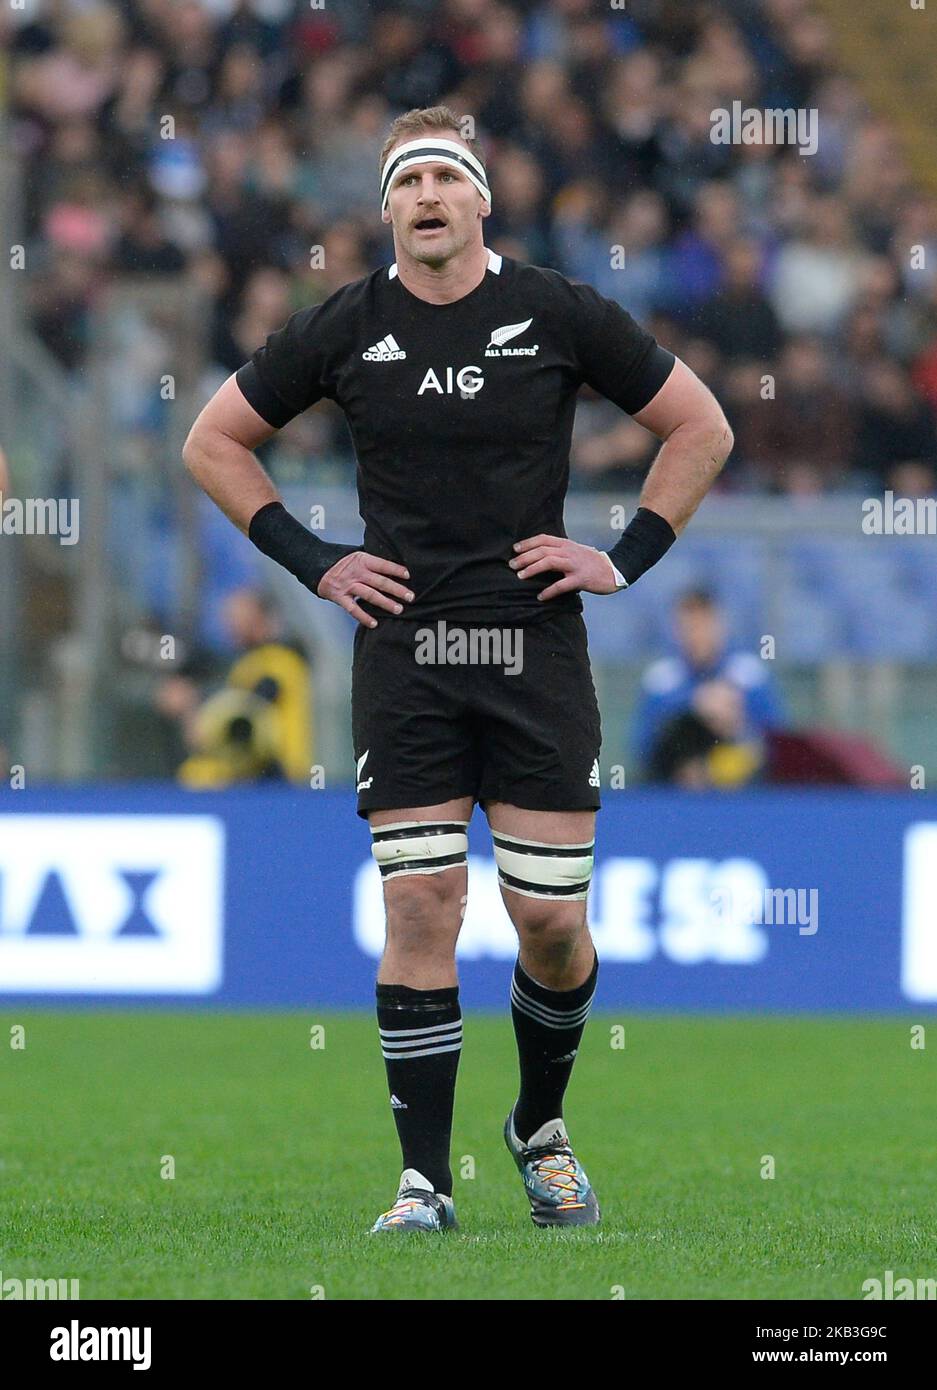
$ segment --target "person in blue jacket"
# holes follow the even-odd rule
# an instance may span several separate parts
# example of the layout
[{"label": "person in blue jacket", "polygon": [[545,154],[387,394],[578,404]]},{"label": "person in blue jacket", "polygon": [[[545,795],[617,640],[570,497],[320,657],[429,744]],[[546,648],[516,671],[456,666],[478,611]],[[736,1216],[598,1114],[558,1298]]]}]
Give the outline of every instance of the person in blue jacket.
[{"label": "person in blue jacket", "polygon": [[633,759],[646,774],[653,765],[657,742],[677,717],[692,712],[711,728],[720,743],[732,746],[758,745],[764,731],[785,725],[785,712],[767,662],[752,652],[733,651],[728,644],[725,617],[713,596],[703,589],[686,591],[677,602],[674,613],[678,653],[653,662],[643,676],[640,700],[635,713],[632,743]]}]

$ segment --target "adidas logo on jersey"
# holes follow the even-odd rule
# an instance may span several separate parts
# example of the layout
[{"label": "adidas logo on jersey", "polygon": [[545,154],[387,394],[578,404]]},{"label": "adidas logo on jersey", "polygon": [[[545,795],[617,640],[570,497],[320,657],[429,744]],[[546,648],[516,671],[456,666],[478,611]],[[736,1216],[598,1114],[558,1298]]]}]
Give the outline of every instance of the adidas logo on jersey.
[{"label": "adidas logo on jersey", "polygon": [[596,759],[593,763],[589,778],[589,785],[596,788],[600,788],[600,777],[598,760]]},{"label": "adidas logo on jersey", "polygon": [[506,325],[496,329],[492,332],[490,341],[485,350],[485,357],[535,356],[539,349],[539,343],[530,347],[508,348],[503,345],[524,332],[531,326],[532,318],[528,320],[518,323]]},{"label": "adidas logo on jersey", "polygon": [[396,1110],[409,1108],[407,1104],[399,1100],[396,1094],[392,1094],[390,1100],[392,1108]]},{"label": "adidas logo on jersey", "polygon": [[388,335],[362,353],[362,360],[382,362],[406,359],[406,352],[400,348],[392,334]]}]

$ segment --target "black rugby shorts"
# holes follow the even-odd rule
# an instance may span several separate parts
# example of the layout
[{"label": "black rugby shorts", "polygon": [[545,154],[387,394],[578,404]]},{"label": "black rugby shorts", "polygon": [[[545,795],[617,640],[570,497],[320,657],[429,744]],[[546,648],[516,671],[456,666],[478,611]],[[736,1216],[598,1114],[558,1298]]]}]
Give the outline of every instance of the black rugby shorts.
[{"label": "black rugby shorts", "polygon": [[585,623],[579,612],[560,612],[513,624],[496,621],[417,619],[384,615],[376,629],[356,628],[352,676],[352,718],[358,814],[366,819],[368,811],[426,806],[469,795],[480,803],[494,799],[532,810],[591,810],[600,808],[598,761],[601,744],[601,722],[589,661]]}]

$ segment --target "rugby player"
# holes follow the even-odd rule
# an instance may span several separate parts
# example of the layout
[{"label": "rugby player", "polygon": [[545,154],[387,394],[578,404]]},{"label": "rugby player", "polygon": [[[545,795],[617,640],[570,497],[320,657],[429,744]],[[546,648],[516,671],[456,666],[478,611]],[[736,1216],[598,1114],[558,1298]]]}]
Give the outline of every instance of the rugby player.
[{"label": "rugby player", "polygon": [[[720,406],[696,376],[612,301],[556,272],[496,255],[482,241],[492,197],[478,143],[461,136],[459,118],[446,106],[411,111],[393,121],[380,160],[381,217],[393,230],[395,261],[293,315],[213,396],[192,427],[183,456],[196,480],[241,530],[315,594],[355,616],[352,721],[359,815],[368,821],[385,894],[386,944],[376,986],[378,1027],[404,1166],[395,1203],[375,1221],[373,1231],[443,1231],[455,1225],[449,1152],[454,1093],[462,1036],[455,954],[467,887],[467,826],[477,800],[490,823],[502,897],[520,940],[510,992],[521,1084],[503,1131],[538,1226],[595,1224],[600,1206],[563,1124],[563,1098],[594,994],[598,965],[586,918],[599,794],[600,718],[590,669],[580,591],[613,597],[659,560],[684,528],[727,457],[733,440]],[[664,441],[645,482],[635,516],[608,553],[567,538],[562,518],[577,390],[585,381]],[[363,543],[324,542],[288,513],[252,449],[324,396],[344,409],[355,444]],[[417,660],[417,643],[441,623],[463,635],[493,630],[523,638],[520,669],[497,663]]]}]

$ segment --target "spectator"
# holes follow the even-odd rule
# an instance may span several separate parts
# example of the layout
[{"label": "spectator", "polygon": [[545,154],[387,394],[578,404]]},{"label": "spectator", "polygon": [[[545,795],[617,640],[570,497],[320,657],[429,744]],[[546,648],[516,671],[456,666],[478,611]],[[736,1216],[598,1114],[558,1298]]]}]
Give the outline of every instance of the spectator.
[{"label": "spectator", "polygon": [[932,465],[937,459],[937,439],[934,416],[927,403],[918,395],[903,368],[888,358],[882,357],[869,363],[862,371],[862,395],[854,461],[856,467],[866,470],[883,482],[895,464],[916,460]]},{"label": "spectator", "polygon": [[761,369],[736,374],[730,395],[742,408],[729,411],[736,438],[736,454],[742,465],[750,467],[762,487],[774,491],[787,491],[789,470],[806,463],[815,471],[821,487],[842,483],[852,458],[856,424],[854,407],[849,397],[836,384],[831,358],[820,339],[806,336],[790,339],[782,351],[776,381],[767,383],[769,394],[765,394]]},{"label": "spectator", "polygon": [[[731,771],[754,775],[761,760],[756,751],[760,736],[768,729],[780,727],[785,722],[781,702],[763,661],[749,653],[733,651],[729,647],[724,617],[713,596],[702,590],[689,590],[678,600],[674,615],[678,652],[657,661],[645,672],[631,740],[634,760],[645,773],[659,774],[663,747],[659,742],[671,720],[690,712],[703,722],[717,740],[731,751],[723,759],[723,775],[731,781]],[[706,752],[696,740],[692,745],[696,752]]]},{"label": "spectator", "polygon": [[694,198],[694,214],[691,228],[677,237],[669,277],[672,288],[670,299],[671,306],[678,317],[687,318],[696,307],[711,298],[717,291],[724,277],[728,250],[738,234],[739,209],[737,196],[729,182],[713,181],[700,187]]},{"label": "spectator", "polygon": [[184,254],[168,237],[161,223],[160,206],[155,192],[144,186],[124,194],[122,213],[122,230],[112,250],[110,264],[115,271],[133,274],[151,274],[174,275],[183,270],[186,263]]},{"label": "spectator", "polygon": [[810,226],[808,233],[785,246],[778,255],[772,279],[771,296],[775,311],[784,329],[790,333],[832,335],[843,324],[857,296],[861,262],[845,203],[839,197],[827,196],[815,200],[809,214]]},{"label": "spectator", "polygon": [[283,272],[271,267],[262,267],[251,273],[244,285],[238,309],[231,320],[221,316],[216,323],[212,346],[213,362],[228,375],[237,370],[266,339],[268,335],[283,324],[291,311],[289,277]]},{"label": "spectator", "polygon": [[[504,254],[549,265],[592,284],[647,323],[666,312],[671,336],[737,402],[737,452],[719,482],[722,490],[828,490],[847,480],[866,487],[902,461],[930,462],[931,431],[924,407],[901,374],[906,368],[931,407],[937,400],[937,201],[912,184],[895,129],[866,111],[857,85],[834,69],[829,23],[807,0],[766,0],[757,6],[660,0],[601,15],[589,0],[456,0],[377,4],[357,0],[315,13],[295,0],[89,0],[79,6],[52,3],[7,11],[11,147],[31,171],[26,183],[26,302],[35,332],[80,387],[87,366],[93,307],[111,280],[127,273],[190,277],[213,301],[213,370],[234,368],[239,347],[284,311],[319,300],[388,259],[387,230],[374,227],[374,177],[383,134],[395,111],[450,98],[475,119],[496,191],[487,239]],[[619,486],[644,470],[644,440],[584,394],[575,443],[573,487]],[[735,99],[754,107],[819,108],[824,140],[810,160],[769,143],[714,144],[711,113]],[[348,440],[326,411],[273,441],[273,452],[347,458]],[[857,401],[864,400],[860,443],[853,446]],[[879,359],[899,364],[886,383]],[[777,392],[763,394],[764,374],[776,378]]]},{"label": "spectator", "polygon": [[695,331],[702,337],[712,341],[724,357],[730,360],[753,359],[767,363],[776,357],[781,347],[782,337],[775,312],[760,286],[762,255],[758,242],[751,238],[739,238],[726,249],[724,278],[717,293],[704,303],[694,325]]},{"label": "spectator", "polygon": [[155,692],[158,712],[178,724],[190,753],[177,772],[179,780],[191,787],[219,786],[245,780],[284,779],[308,787],[313,758],[312,709],[308,664],[296,645],[282,637],[277,608],[264,594],[249,589],[233,591],[224,603],[224,621],[234,643],[243,653],[229,670],[223,689],[203,700],[200,688],[190,676],[182,674],[163,679]]},{"label": "spectator", "polygon": [[500,155],[497,169],[493,176],[493,210],[486,227],[488,243],[496,247],[502,238],[510,237],[523,244],[526,259],[535,264],[549,263],[553,258],[549,221],[546,214],[545,185],[541,166],[529,152],[514,144],[505,144]]}]

